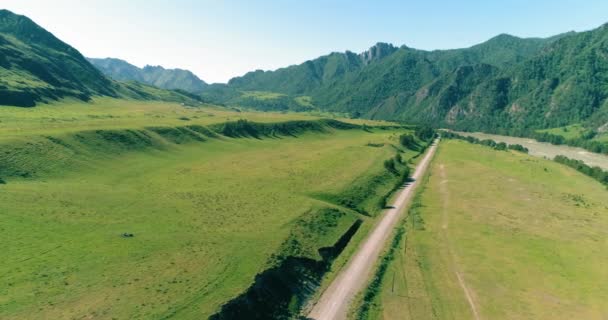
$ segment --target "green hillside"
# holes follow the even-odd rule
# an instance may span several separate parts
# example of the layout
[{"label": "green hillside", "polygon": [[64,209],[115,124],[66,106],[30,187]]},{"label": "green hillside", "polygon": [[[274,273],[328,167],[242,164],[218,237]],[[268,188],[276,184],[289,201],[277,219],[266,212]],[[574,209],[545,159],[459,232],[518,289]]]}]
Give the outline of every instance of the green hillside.
[{"label": "green hillside", "polygon": [[0,105],[9,105],[32,106],[37,102],[49,99],[56,99],[64,97],[74,97],[85,100],[89,99],[93,95],[100,95],[117,96],[116,91],[111,81],[105,78],[101,73],[88,63],[84,57],[77,51],[34,23],[27,17],[16,15],[6,10],[0,10]]},{"label": "green hillside", "polygon": [[161,90],[155,87],[133,83],[120,83],[107,78],[84,58],[77,50],[60,40],[25,16],[17,15],[7,10],[0,10],[0,105],[6,105],[30,107],[42,102],[48,102],[65,98],[75,98],[81,100],[88,101],[94,96],[103,96],[142,99],[177,101],[195,103],[198,98],[173,91]]}]

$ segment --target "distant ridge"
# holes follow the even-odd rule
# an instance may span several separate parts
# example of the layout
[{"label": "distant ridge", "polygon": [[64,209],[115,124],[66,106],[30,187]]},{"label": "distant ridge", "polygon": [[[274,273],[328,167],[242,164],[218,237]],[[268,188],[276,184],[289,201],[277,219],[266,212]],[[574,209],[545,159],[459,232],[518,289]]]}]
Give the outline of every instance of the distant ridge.
[{"label": "distant ridge", "polygon": [[114,58],[106,58],[102,59],[92,58],[87,58],[94,66],[107,76],[120,81],[137,81],[165,89],[180,89],[192,93],[201,93],[207,87],[207,83],[200,79],[190,71],[181,69],[166,69],[160,66],[152,66],[148,65],[143,68],[139,68],[123,60]]}]

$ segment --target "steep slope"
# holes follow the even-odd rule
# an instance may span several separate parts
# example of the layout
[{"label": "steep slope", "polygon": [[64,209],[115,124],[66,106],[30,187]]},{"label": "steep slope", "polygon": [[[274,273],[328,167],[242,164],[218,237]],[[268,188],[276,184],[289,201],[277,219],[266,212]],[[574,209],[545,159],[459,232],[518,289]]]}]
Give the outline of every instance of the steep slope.
[{"label": "steep slope", "polygon": [[125,83],[114,81],[106,77],[92,65],[74,48],[63,42],[25,16],[18,15],[6,10],[0,10],[0,105],[31,107],[42,102],[48,102],[64,98],[74,98],[86,101],[90,100],[93,96],[105,96],[146,100],[161,100],[194,103],[201,98],[186,93],[161,89],[147,85],[133,82]]},{"label": "steep slope", "polygon": [[136,81],[151,85],[165,89],[180,89],[192,93],[199,93],[207,87],[207,84],[191,72],[187,70],[179,69],[166,69],[160,66],[146,66],[143,68],[139,68],[123,60],[112,58],[99,59],[93,58],[87,58],[91,63],[103,73],[113,79],[121,81]]},{"label": "steep slope", "polygon": [[14,14],[6,10],[0,10],[0,105],[33,106],[36,102],[64,97],[75,97],[86,100],[93,95],[105,95],[114,96],[116,93],[111,81],[106,78],[96,69],[76,50],[60,40],[36,24],[27,17]]},{"label": "steep slope", "polygon": [[608,33],[608,27],[604,26],[595,30],[564,36],[548,46],[535,56],[509,68],[505,68],[496,76],[481,82],[469,95],[454,103],[447,113],[438,113],[434,120],[463,129],[478,129],[509,132],[531,128],[556,127],[574,123],[587,122],[590,128],[597,128],[608,121],[604,111],[608,109]]}]

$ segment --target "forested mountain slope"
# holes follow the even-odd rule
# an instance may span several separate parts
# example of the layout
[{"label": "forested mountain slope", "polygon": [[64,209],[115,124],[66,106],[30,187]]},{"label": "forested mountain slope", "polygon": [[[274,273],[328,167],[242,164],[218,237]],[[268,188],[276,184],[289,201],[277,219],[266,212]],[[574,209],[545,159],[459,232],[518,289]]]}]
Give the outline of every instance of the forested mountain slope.
[{"label": "forested mountain slope", "polygon": [[247,106],[263,110],[308,109],[347,113],[355,117],[412,121],[461,129],[509,132],[562,126],[574,123],[583,123],[590,128],[601,129],[608,121],[608,57],[608,27],[603,26],[593,30],[579,33],[571,32],[544,39],[538,38],[520,38],[504,34],[495,37],[481,44],[462,49],[427,51],[379,43],[364,53],[334,53],[297,65],[272,71],[256,71],[233,79],[226,85],[214,85],[203,95],[212,101]]}]

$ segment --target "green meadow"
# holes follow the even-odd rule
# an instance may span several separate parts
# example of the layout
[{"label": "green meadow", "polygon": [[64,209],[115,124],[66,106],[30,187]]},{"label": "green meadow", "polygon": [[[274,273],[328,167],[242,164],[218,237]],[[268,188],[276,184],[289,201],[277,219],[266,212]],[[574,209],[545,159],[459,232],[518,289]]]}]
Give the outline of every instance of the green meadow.
[{"label": "green meadow", "polygon": [[410,209],[405,225],[405,234],[395,250],[393,259],[383,277],[381,292],[375,299],[369,318],[378,319],[604,319],[608,313],[608,287],[604,285],[608,279],[608,257],[604,254],[608,248],[608,200],[606,188],[594,180],[560,164],[515,152],[495,151],[489,148],[460,141],[443,140],[424,185]]},{"label": "green meadow", "polygon": [[[222,305],[247,290],[256,275],[273,266],[281,255],[321,260],[319,249],[333,246],[355,222],[362,220],[364,233],[379,211],[378,200],[391,190],[399,178],[384,169],[383,161],[401,153],[405,161],[417,152],[397,148],[398,138],[405,130],[394,127],[373,127],[374,122],[366,122],[366,127],[322,120],[306,115],[242,112],[210,106],[194,108],[174,104],[101,99],[90,105],[66,102],[29,109],[0,108],[0,176],[7,184],[0,184],[0,261],[0,319],[66,319],[79,318],[122,319],[205,318],[219,311]],[[241,132],[222,123],[239,119],[285,124],[270,127],[258,135],[248,126]],[[344,252],[352,252],[353,242]]]}]

